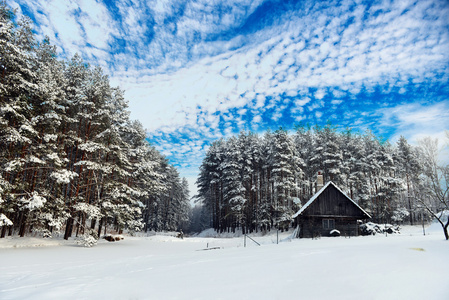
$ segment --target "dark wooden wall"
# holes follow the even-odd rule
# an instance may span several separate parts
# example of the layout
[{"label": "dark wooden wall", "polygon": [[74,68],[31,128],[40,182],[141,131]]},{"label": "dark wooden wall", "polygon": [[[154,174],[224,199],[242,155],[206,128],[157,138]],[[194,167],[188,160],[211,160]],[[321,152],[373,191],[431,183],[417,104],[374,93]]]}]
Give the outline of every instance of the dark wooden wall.
[{"label": "dark wooden wall", "polygon": [[304,216],[329,216],[352,217],[362,219],[366,218],[362,211],[351,201],[347,198],[336,188],[332,185],[329,185],[318,197],[302,214]]},{"label": "dark wooden wall", "polygon": [[335,222],[335,226],[331,229],[323,228],[322,219],[331,219],[327,217],[301,217],[298,224],[300,228],[299,237],[304,238],[311,238],[319,236],[331,236],[330,233],[332,229],[337,229],[340,233],[340,236],[359,236],[359,229],[357,219],[345,218],[333,218]]}]

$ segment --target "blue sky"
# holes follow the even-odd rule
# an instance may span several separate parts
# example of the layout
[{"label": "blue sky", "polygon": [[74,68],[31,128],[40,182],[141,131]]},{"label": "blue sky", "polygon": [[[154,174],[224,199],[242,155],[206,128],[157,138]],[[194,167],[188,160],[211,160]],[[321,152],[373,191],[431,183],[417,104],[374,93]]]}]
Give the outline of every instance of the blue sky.
[{"label": "blue sky", "polygon": [[35,30],[41,39],[47,34],[63,58],[78,53],[91,64],[100,65],[110,77],[112,84],[125,90],[132,118],[139,120],[147,130],[150,141],[177,166],[182,176],[187,177],[194,193],[194,182],[205,151],[212,141],[235,134],[242,130],[260,132],[281,127],[292,129],[296,123],[325,124],[328,120],[342,128],[347,126],[363,131],[367,129],[394,141],[402,134],[412,143],[425,136],[438,137],[443,142],[449,123],[449,6],[448,0],[392,1],[272,1],[247,0],[152,1],[126,0],[116,1],[6,0],[9,5],[35,22]]}]

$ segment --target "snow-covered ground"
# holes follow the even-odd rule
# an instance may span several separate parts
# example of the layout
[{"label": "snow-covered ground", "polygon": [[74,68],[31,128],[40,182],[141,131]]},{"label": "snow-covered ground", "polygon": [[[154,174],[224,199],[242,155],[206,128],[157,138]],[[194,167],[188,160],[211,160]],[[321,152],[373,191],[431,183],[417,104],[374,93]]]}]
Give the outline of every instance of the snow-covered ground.
[{"label": "snow-covered ground", "polygon": [[[401,234],[345,238],[341,237],[284,241],[276,245],[276,234],[253,237],[261,246],[247,239],[247,248],[243,247],[244,237],[224,238],[193,237],[181,240],[171,236],[127,237],[122,241],[113,243],[102,240],[96,247],[86,248],[76,245],[73,241],[32,239],[28,238],[0,239],[0,299],[209,299],[422,299],[449,299],[448,271],[449,267],[449,242],[445,241],[440,227],[429,228],[425,237],[422,233],[422,227],[404,227]],[[280,239],[285,239],[288,234],[280,234]]]}]

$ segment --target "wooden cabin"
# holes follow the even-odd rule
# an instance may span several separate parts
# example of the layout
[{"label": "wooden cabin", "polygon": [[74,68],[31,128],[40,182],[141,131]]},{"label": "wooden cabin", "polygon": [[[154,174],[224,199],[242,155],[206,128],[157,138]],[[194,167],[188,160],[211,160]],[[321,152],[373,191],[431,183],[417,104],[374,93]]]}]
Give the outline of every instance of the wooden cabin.
[{"label": "wooden cabin", "polygon": [[366,212],[350,198],[344,193],[332,182],[328,182],[295,214],[292,216],[298,228],[297,238],[311,237],[341,235],[342,236],[357,236],[359,231],[358,224],[358,220],[370,219],[372,217]]}]

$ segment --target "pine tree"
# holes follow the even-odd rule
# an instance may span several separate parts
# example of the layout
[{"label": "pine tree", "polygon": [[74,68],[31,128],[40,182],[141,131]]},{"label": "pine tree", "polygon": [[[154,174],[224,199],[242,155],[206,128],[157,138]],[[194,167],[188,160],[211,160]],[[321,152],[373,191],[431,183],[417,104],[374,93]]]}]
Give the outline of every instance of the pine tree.
[{"label": "pine tree", "polygon": [[416,150],[410,145],[408,143],[405,137],[401,136],[397,143],[397,148],[398,174],[403,178],[406,185],[406,205],[408,206],[408,210],[410,223],[412,226],[414,223],[414,201],[415,187],[419,181],[419,175],[421,172],[420,168],[420,164],[418,160],[418,156]]},{"label": "pine tree", "polygon": [[33,68],[35,61],[34,54],[35,42],[28,18],[22,18],[15,26],[12,20],[15,14],[7,8],[5,4],[0,2],[0,71],[1,75],[0,82],[0,150],[1,154],[0,161],[3,171],[2,178],[11,185],[3,205],[6,216],[11,215],[10,211],[21,212],[13,215],[13,223],[20,226],[19,234],[23,236],[29,223],[33,206],[33,198],[36,193],[32,181],[33,168],[42,163],[30,150],[30,146],[37,135],[33,122],[33,110],[30,101],[37,89],[35,79],[36,75]]},{"label": "pine tree", "polygon": [[224,140],[219,140],[212,143],[207,152],[200,168],[200,173],[197,182],[199,193],[199,199],[204,205],[211,215],[213,228],[218,231],[226,230],[223,227],[223,220],[225,209],[223,201],[223,189],[221,181],[222,173],[220,166],[224,160]]},{"label": "pine tree", "polygon": [[223,188],[223,203],[225,212],[224,213],[224,227],[229,229],[229,226],[234,233],[236,228],[247,222],[244,213],[244,207],[247,201],[245,197],[245,190],[243,186],[243,157],[236,137],[231,137],[226,144],[226,149],[222,163],[220,167],[222,174],[221,180]]},{"label": "pine tree", "polygon": [[300,197],[299,197],[302,203],[306,203],[314,193],[314,187],[313,187],[318,171],[320,170],[315,163],[315,155],[316,143],[314,139],[313,131],[311,130],[310,126],[299,125],[296,129],[296,132],[294,136],[294,140],[297,154],[302,160],[301,168],[303,172],[301,190]]},{"label": "pine tree", "polygon": [[241,154],[242,184],[244,191],[244,195],[245,201],[242,224],[242,230],[244,234],[247,231],[251,232],[258,229],[258,212],[261,188],[262,164],[262,160],[260,152],[260,140],[258,135],[250,132],[246,133],[242,131],[239,135],[237,143]]},{"label": "pine tree", "polygon": [[300,166],[302,161],[296,156],[294,143],[286,130],[280,129],[274,133],[271,145],[270,163],[272,168],[271,173],[271,178],[273,185],[273,191],[274,195],[273,200],[273,211],[276,224],[281,224],[282,227],[289,223],[291,219],[290,217],[293,213],[293,197],[297,197],[299,190],[298,176],[301,172]]}]

